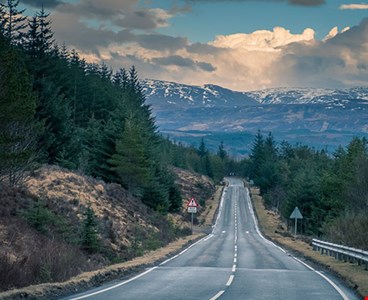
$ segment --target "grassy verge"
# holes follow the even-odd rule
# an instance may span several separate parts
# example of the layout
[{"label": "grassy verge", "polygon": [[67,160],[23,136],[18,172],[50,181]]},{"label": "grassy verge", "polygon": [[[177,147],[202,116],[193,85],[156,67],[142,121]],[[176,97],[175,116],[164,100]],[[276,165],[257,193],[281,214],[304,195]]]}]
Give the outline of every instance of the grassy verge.
[{"label": "grassy verge", "polygon": [[217,209],[220,202],[223,187],[219,186],[215,193],[206,203],[206,208],[200,217],[200,225],[195,228],[195,233],[184,238],[181,238],[165,246],[154,251],[151,251],[142,256],[138,257],[126,262],[109,266],[102,269],[90,272],[86,272],[64,282],[39,284],[20,289],[12,290],[0,293],[0,299],[40,299],[55,299],[66,295],[76,293],[94,287],[98,286],[106,282],[116,279],[121,279],[142,270],[146,267],[155,265],[174,255],[183,249],[204,236],[204,232],[211,226],[216,214]]},{"label": "grassy verge", "polygon": [[297,253],[305,258],[326,268],[332,273],[338,276],[348,283],[347,284],[358,292],[362,297],[368,295],[368,271],[363,269],[365,268],[356,264],[347,263],[336,260],[332,257],[326,255],[322,255],[318,252],[314,251],[310,243],[304,237],[296,238],[292,236],[285,230],[286,226],[281,221],[278,215],[271,211],[266,210],[264,204],[262,197],[259,194],[259,190],[255,188],[251,188],[251,196],[254,208],[259,221],[260,229],[269,239],[286,248]]}]

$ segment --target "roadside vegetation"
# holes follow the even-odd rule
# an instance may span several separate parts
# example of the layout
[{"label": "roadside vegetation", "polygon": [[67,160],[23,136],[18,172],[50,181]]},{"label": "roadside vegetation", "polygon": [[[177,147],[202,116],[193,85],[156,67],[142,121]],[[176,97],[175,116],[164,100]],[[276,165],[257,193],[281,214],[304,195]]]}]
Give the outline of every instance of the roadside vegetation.
[{"label": "roadside vegetation", "polygon": [[[149,106],[145,104],[145,98],[134,66],[113,71],[105,64],[89,63],[79,57],[76,51],[55,43],[48,13],[43,8],[33,16],[27,17],[25,11],[18,9],[19,1],[7,0],[0,5],[0,291],[32,284],[65,280],[81,272],[95,269],[114,263],[126,261],[163,246],[182,236],[191,234],[184,212],[185,200],[193,196],[204,206],[214,190],[211,180],[202,180],[202,175],[192,175],[195,195],[190,194],[187,187],[180,186],[180,179],[175,168],[182,168],[208,176],[217,183],[222,179],[230,162],[222,143],[217,154],[212,154],[208,151],[204,141],[198,146],[185,147],[162,136],[158,132]],[[180,218],[185,220],[180,226],[174,221]]]},{"label": "roadside vegetation", "polygon": [[331,154],[324,150],[318,151],[304,145],[291,145],[285,141],[277,145],[271,133],[265,137],[259,132],[255,138],[250,157],[241,162],[243,175],[253,181],[260,189],[260,193],[264,199],[266,207],[281,215],[288,227],[293,226],[293,222],[289,222],[289,218],[296,205],[304,217],[298,229],[301,234],[322,238],[335,243],[346,245],[360,249],[368,250],[368,191],[368,153],[367,140],[363,138],[354,138],[346,148],[340,147],[336,152]]}]

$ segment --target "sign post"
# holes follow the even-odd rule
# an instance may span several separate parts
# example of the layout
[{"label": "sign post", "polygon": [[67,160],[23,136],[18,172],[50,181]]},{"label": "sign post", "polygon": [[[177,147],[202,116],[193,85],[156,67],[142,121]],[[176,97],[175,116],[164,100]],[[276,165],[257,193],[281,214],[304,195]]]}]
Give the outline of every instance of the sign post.
[{"label": "sign post", "polygon": [[197,211],[198,204],[195,200],[194,198],[191,198],[190,202],[188,204],[188,213],[191,213],[191,230],[193,230],[193,222],[194,214],[198,212]]},{"label": "sign post", "polygon": [[295,234],[294,234],[296,237],[297,233],[297,220],[299,219],[303,219],[303,217],[299,209],[297,208],[299,207],[295,207],[295,208],[291,215],[290,214],[290,219],[295,219],[295,225],[294,230]]}]

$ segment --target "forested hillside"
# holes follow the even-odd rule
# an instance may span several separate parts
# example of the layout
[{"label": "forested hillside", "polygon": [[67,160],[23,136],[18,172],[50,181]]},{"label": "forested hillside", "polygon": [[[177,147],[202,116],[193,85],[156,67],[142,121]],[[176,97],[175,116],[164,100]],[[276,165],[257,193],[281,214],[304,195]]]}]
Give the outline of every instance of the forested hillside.
[{"label": "forested hillside", "polygon": [[[68,51],[66,45],[60,46],[54,42],[48,14],[42,9],[32,18],[24,18],[24,11],[18,11],[18,1],[7,1],[6,5],[1,4],[0,51],[1,68],[0,79],[1,90],[0,111],[0,124],[1,128],[0,145],[0,181],[13,186],[21,185],[27,170],[33,169],[36,163],[55,164],[111,182],[119,183],[133,195],[140,197],[149,206],[164,213],[178,210],[181,206],[181,199],[172,177],[167,168],[168,164],[185,167],[213,176],[217,172],[210,167],[211,160],[218,164],[222,160],[210,155],[206,149],[187,149],[167,141],[158,134],[149,106],[145,104],[145,98],[134,66],[113,71],[105,64],[88,63],[74,50]],[[216,174],[219,179],[224,174]],[[223,170],[222,165],[216,168]]]},{"label": "forested hillside", "polygon": [[323,151],[317,151],[304,145],[291,145],[286,141],[277,146],[272,135],[263,136],[259,131],[254,141],[250,158],[242,161],[244,175],[254,180],[255,185],[259,186],[268,206],[281,213],[284,219],[288,220],[293,209],[298,206],[304,217],[302,224],[302,233],[314,236],[322,236],[328,240],[358,248],[368,249],[367,233],[368,229],[368,151],[366,138],[354,138],[346,148],[340,147],[333,155]]},{"label": "forested hillside", "polygon": [[176,227],[168,216],[169,213],[182,213],[183,199],[172,166],[183,168],[210,176],[216,180],[221,180],[229,161],[224,146],[220,145],[218,154],[210,154],[203,140],[199,148],[189,147],[173,143],[158,133],[150,108],[145,102],[145,98],[134,66],[113,71],[107,65],[90,63],[80,58],[77,52],[55,43],[48,14],[42,9],[32,17],[25,17],[25,11],[18,9],[19,1],[8,0],[5,4],[0,4],[0,233],[1,240],[0,263],[0,290],[41,282],[63,280],[82,271],[93,269],[116,262],[123,261],[166,244],[181,235],[190,233],[190,229]]}]

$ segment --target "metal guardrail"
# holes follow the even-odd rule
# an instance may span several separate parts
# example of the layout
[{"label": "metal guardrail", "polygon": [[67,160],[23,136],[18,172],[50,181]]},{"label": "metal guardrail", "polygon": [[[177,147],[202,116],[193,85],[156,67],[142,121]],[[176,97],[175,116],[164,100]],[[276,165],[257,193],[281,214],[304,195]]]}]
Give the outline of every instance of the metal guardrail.
[{"label": "metal guardrail", "polygon": [[312,240],[313,250],[316,251],[321,251],[322,256],[324,254],[332,256],[339,260],[352,263],[356,262],[360,265],[364,264],[367,271],[368,269],[368,251],[358,249],[340,245],[327,242],[315,239]]}]

